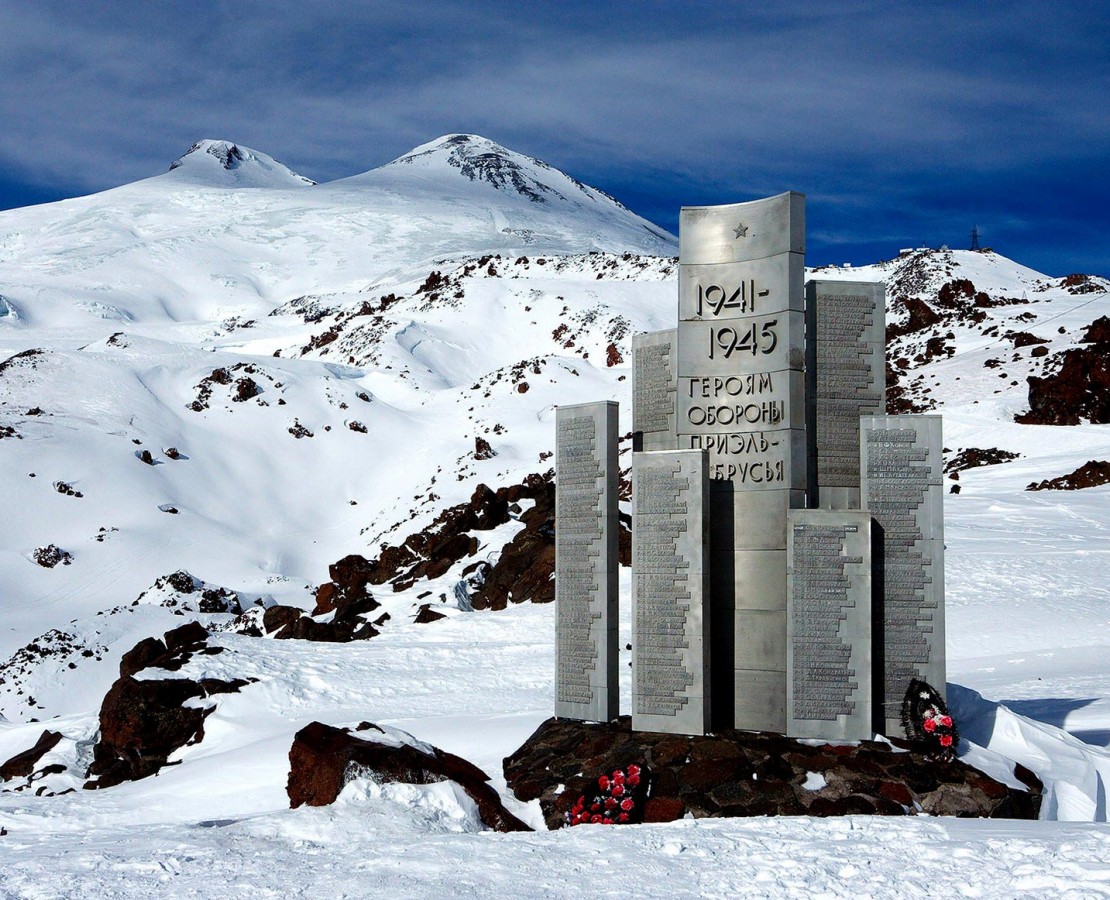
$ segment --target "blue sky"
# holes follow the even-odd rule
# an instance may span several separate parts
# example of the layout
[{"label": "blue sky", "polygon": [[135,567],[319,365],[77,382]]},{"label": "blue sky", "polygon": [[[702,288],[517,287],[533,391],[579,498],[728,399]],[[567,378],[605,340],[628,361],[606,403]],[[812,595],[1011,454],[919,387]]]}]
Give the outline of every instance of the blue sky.
[{"label": "blue sky", "polygon": [[1050,274],[1110,273],[1110,20],[1105,2],[777,2],[465,2],[212,2],[127,4],[41,1],[0,5],[0,209],[101,190],[162,172],[198,138],[225,138],[270,154],[320,182],[365,171],[445,132],[476,132],[562,168],[674,232],[680,205],[733,202],[793,189],[808,194],[808,263],[871,262],[915,245],[966,246],[975,223],[983,244]]}]

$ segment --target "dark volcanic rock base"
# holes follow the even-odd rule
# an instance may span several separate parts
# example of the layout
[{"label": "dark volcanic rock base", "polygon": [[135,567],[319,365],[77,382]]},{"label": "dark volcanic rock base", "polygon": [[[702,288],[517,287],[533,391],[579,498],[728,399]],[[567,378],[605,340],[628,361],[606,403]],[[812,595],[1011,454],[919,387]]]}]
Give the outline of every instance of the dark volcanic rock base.
[{"label": "dark volcanic rock base", "polygon": [[[539,799],[548,827],[559,828],[580,795],[594,791],[598,776],[635,763],[644,768],[650,779],[645,821],[672,821],[690,813],[696,818],[771,815],[928,814],[954,816],[1035,819],[1039,811],[1042,784],[1019,766],[1019,776],[1030,785],[1029,793],[1010,788],[958,760],[947,764],[932,762],[919,752],[899,752],[883,742],[862,741],[857,744],[804,744],[777,734],[731,731],[701,737],[632,731],[629,716],[610,724],[589,724],[577,721],[549,719],[503,764],[507,783],[521,801]],[[812,772],[822,777],[825,786],[814,790],[803,787]]]},{"label": "dark volcanic rock base", "polygon": [[429,784],[449,780],[456,781],[476,803],[481,819],[487,827],[503,832],[532,830],[504,807],[496,791],[489,784],[487,775],[465,759],[435,748],[431,754],[409,745],[395,746],[374,741],[374,735],[382,730],[371,723],[363,723],[359,729],[362,736],[314,721],[297,733],[290,751],[290,772],[287,787],[291,807],[328,805],[335,801],[350,776],[359,772],[368,774],[381,782],[402,782],[412,784]]}]

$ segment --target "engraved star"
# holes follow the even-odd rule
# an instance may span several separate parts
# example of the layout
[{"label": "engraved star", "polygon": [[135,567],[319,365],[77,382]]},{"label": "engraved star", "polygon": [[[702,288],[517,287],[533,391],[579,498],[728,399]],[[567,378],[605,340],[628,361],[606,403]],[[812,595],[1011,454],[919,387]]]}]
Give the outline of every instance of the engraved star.
[{"label": "engraved star", "polygon": [[737,224],[739,225],[734,229],[734,234],[736,239],[747,236],[748,231],[748,227],[742,223]]}]

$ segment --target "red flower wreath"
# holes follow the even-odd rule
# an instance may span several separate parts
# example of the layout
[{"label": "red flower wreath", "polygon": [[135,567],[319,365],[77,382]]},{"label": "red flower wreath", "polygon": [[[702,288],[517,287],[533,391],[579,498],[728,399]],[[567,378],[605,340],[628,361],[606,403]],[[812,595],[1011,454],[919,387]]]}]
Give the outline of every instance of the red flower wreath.
[{"label": "red flower wreath", "polygon": [[597,781],[599,793],[589,800],[583,793],[571,810],[566,815],[567,825],[592,824],[612,825],[630,823],[641,819],[645,800],[647,783],[643,780],[641,767],[631,763],[626,769],[616,769],[609,775],[601,775]]}]

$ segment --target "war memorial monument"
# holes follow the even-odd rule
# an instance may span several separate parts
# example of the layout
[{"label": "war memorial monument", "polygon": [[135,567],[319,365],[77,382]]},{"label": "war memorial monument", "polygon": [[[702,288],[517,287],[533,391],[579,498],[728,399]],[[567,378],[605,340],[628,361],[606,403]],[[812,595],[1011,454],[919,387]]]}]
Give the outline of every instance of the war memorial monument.
[{"label": "war memorial monument", "polygon": [[[912,678],[945,688],[941,417],[885,415],[885,298],[882,284],[805,279],[805,200],[791,191],[773,198],[721,206],[681,209],[677,327],[633,337],[632,590],[632,729],[695,735],[728,728],[780,732],[799,739],[858,740],[899,732],[901,701]],[[617,405],[611,401],[559,407],[556,422],[556,717],[605,722],[617,717],[618,529]]]}]

